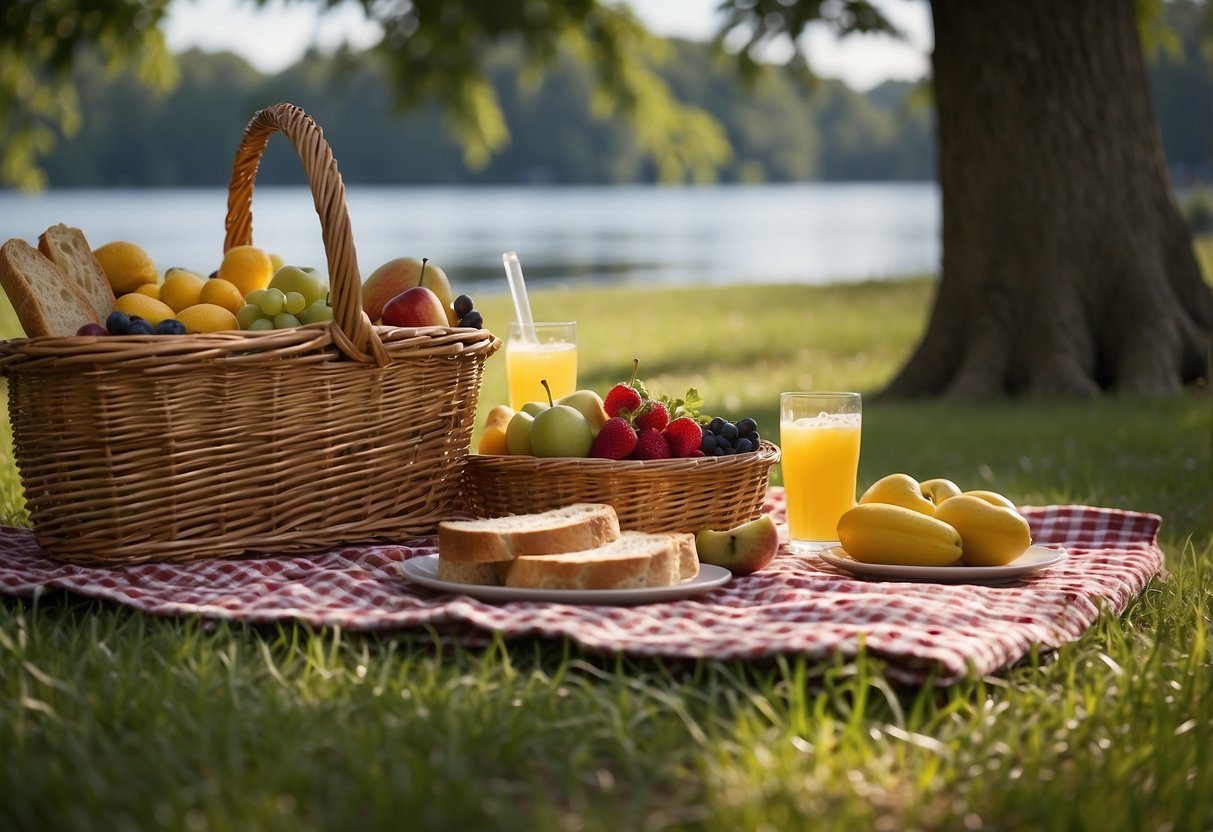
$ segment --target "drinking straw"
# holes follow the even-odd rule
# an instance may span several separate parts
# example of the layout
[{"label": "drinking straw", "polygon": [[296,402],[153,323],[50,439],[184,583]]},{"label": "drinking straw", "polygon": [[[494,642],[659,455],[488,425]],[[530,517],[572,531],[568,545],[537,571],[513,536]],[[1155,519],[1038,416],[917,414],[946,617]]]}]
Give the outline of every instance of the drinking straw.
[{"label": "drinking straw", "polygon": [[503,264],[505,268],[517,319],[520,323],[523,339],[533,343],[536,339],[533,320],[521,267],[517,253],[513,251],[508,251],[502,254]]}]

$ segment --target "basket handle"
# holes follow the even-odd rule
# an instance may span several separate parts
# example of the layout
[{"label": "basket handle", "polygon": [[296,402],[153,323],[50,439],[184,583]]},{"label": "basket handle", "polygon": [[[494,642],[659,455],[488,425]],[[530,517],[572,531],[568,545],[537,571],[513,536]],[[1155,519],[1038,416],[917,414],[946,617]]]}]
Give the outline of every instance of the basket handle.
[{"label": "basket handle", "polygon": [[261,110],[254,115],[246,127],[234,161],[229,188],[224,252],[235,246],[252,244],[252,219],[251,206],[255,176],[271,134],[280,131],[288,138],[302,162],[313,196],[325,246],[334,318],[330,325],[333,342],[342,353],[353,360],[383,366],[391,359],[362,306],[361,281],[346,203],[344,185],[330,147],[313,119],[295,105],[280,103]]}]

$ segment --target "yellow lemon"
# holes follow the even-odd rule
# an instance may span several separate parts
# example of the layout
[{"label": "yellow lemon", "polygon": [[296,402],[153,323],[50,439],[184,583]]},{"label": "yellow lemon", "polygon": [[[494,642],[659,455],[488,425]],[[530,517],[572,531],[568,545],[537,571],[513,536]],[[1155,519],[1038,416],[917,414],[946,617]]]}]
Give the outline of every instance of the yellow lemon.
[{"label": "yellow lemon", "polygon": [[138,292],[131,292],[118,297],[114,305],[115,310],[123,312],[130,316],[139,316],[154,326],[164,320],[174,317],[174,310],[166,304],[161,301]]},{"label": "yellow lemon", "polygon": [[206,281],[202,288],[198,302],[220,306],[235,314],[245,305],[244,297],[236,285],[225,279],[217,277]]},{"label": "yellow lemon", "polygon": [[185,327],[187,332],[204,333],[239,329],[235,315],[224,307],[209,303],[199,303],[183,309],[177,314],[177,318]]},{"label": "yellow lemon", "polygon": [[159,299],[160,289],[160,285],[155,283],[149,283],[138,286],[133,292],[156,299]]},{"label": "yellow lemon", "polygon": [[177,269],[169,272],[160,288],[159,299],[168,305],[175,311],[179,311],[200,302],[200,295],[206,283],[205,279],[198,275],[184,270]]},{"label": "yellow lemon", "polygon": [[285,265],[284,259],[281,255],[275,254],[269,254],[271,262],[275,273]]},{"label": "yellow lemon", "polygon": [[154,263],[145,250],[133,243],[123,241],[109,242],[93,251],[96,256],[116,296],[137,290],[140,285],[157,282],[157,271]]},{"label": "yellow lemon", "polygon": [[218,272],[218,277],[228,281],[237,287],[242,296],[247,296],[250,292],[267,287],[274,273],[272,259],[262,250],[252,245],[234,246],[226,252]]},{"label": "yellow lemon", "polygon": [[507,455],[509,451],[506,439],[506,429],[504,425],[494,425],[486,429],[482,435],[478,448],[478,453],[484,455]]}]

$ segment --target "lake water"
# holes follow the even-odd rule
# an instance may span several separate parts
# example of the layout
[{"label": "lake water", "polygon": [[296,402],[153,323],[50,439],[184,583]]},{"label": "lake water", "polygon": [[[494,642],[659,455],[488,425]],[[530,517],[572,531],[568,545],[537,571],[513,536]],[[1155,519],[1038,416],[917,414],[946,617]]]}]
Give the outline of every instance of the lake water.
[{"label": "lake water", "polygon": [[[645,186],[540,188],[350,187],[347,201],[363,278],[383,262],[399,256],[430,257],[460,283],[473,282],[479,292],[507,291],[500,256],[506,250],[518,251],[529,285],[622,282],[677,285],[788,282],[826,283],[937,272],[940,258],[940,211],[938,187],[933,183],[814,184],[662,188]],[[18,236],[33,242],[45,228],[59,221],[82,228],[94,247],[117,238],[134,241],[146,248],[161,268],[182,266],[206,273],[217,267],[222,251],[227,192],[222,189],[185,190],[57,190],[34,195],[0,192],[0,239]],[[325,263],[318,219],[306,187],[262,187],[254,195],[254,243],[301,265]]]}]

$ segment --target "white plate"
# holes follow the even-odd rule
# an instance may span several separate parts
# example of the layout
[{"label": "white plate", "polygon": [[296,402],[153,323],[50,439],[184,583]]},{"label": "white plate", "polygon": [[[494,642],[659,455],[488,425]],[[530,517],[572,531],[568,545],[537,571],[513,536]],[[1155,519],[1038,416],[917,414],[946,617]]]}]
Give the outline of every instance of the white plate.
[{"label": "white plate", "polygon": [[976,567],[963,565],[947,566],[915,566],[863,563],[853,560],[842,547],[834,547],[818,553],[823,560],[858,577],[903,581],[983,583],[1011,580],[1056,564],[1067,557],[1066,550],[1032,545],[1018,559],[1004,566],[992,567]]},{"label": "white plate", "polygon": [[578,590],[536,589],[475,585],[447,581],[438,577],[438,555],[427,555],[403,561],[401,571],[408,580],[432,588],[469,596],[488,601],[518,601],[629,606],[682,599],[704,593],[729,581],[732,575],[728,570],[714,565],[701,564],[699,575],[673,586],[607,590]]}]

